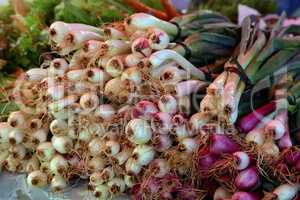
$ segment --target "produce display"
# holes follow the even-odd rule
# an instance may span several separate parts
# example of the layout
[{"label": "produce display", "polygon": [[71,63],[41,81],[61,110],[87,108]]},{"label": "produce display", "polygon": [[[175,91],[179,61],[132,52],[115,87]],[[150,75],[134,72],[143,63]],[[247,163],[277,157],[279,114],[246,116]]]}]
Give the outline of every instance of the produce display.
[{"label": "produce display", "polygon": [[[169,5],[165,5],[173,17],[170,21],[156,13],[156,17],[146,13],[135,13],[118,22],[104,24],[100,27],[79,23],[56,21],[51,24],[48,31],[50,45],[55,54],[50,58],[44,60],[40,67],[33,68],[18,76],[9,99],[18,105],[18,110],[10,113],[6,121],[0,123],[1,156],[0,161],[2,169],[10,172],[27,174],[27,184],[32,187],[50,187],[53,192],[63,192],[73,179],[87,179],[87,189],[98,199],[111,199],[125,193],[132,199],[177,199],[192,200],[196,199],[267,200],[271,199],[290,200],[296,199],[299,192],[300,171],[299,126],[299,80],[300,26],[283,27],[284,13],[270,32],[260,30],[258,17],[247,16],[240,27],[221,14],[203,10],[180,16]],[[140,8],[137,2],[127,1]]]}]

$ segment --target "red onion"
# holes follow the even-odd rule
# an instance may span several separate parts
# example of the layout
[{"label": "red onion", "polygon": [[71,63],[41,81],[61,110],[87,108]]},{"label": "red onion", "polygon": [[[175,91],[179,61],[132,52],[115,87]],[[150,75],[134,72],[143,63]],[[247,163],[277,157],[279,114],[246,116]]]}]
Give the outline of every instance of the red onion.
[{"label": "red onion", "polygon": [[296,170],[300,172],[300,159],[299,159],[296,164],[295,166]]},{"label": "red onion", "polygon": [[284,154],[284,158],[286,162],[292,166],[293,166],[298,162],[296,161],[300,161],[300,150],[287,150],[286,154],[285,152]]},{"label": "red onion", "polygon": [[260,199],[256,194],[247,192],[237,192],[232,196],[231,200],[258,200]]},{"label": "red onion", "polygon": [[259,181],[259,177],[257,169],[254,167],[250,167],[240,172],[235,179],[235,185],[239,188],[237,189],[246,190],[253,189],[257,184],[258,186]]},{"label": "red onion", "polygon": [[198,168],[200,171],[204,171],[204,172],[209,170],[212,166],[218,159],[218,156],[210,152],[208,151],[210,150],[205,149],[199,152],[198,153],[197,158]]},{"label": "red onion", "polygon": [[225,153],[233,153],[239,150],[239,145],[237,144],[231,139],[227,136],[226,135],[212,134],[210,137],[211,142],[210,149],[211,153],[217,154],[217,155]]},{"label": "red onion", "polygon": [[237,124],[238,127],[241,132],[247,133],[256,127],[256,125],[260,122],[263,117],[269,114],[275,110],[276,108],[276,103],[272,101],[272,102],[269,103],[257,109],[251,113],[248,114],[240,119]]}]

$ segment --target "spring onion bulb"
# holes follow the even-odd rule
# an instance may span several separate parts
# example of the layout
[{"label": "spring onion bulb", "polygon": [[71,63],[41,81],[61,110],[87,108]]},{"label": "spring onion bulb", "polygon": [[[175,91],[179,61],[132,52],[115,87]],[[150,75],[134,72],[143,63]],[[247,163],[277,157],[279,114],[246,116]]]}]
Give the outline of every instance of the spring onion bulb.
[{"label": "spring onion bulb", "polygon": [[87,78],[89,82],[94,83],[101,84],[99,85],[104,86],[106,82],[110,79],[110,76],[104,71],[98,68],[92,68],[88,70],[87,69],[86,74]]},{"label": "spring onion bulb", "polygon": [[43,124],[41,123],[43,123],[42,120],[36,118],[31,120],[30,119],[29,125],[28,125],[31,130],[36,130],[41,128]]},{"label": "spring onion bulb", "polygon": [[128,67],[136,67],[141,61],[144,57],[141,53],[130,53],[132,54],[128,54],[125,58],[125,62]]},{"label": "spring onion bulb", "polygon": [[109,121],[108,120],[112,119],[115,114],[116,114],[116,110],[114,109],[112,105],[108,104],[101,104],[103,105],[99,105],[94,111],[94,115],[101,118],[101,119],[105,120]]},{"label": "spring onion bulb", "polygon": [[5,122],[1,122],[0,125],[0,140],[3,144],[4,143],[8,142],[9,138],[9,134],[12,130],[13,129],[9,124]]},{"label": "spring onion bulb", "polygon": [[117,154],[113,156],[115,159],[118,165],[122,165],[123,164],[127,161],[130,156],[132,152],[132,150],[128,148],[125,148],[122,150]]},{"label": "spring onion bulb", "polygon": [[89,143],[92,139],[93,136],[91,131],[87,129],[83,129],[78,133],[78,137],[77,139],[82,143]]},{"label": "spring onion bulb", "polygon": [[155,68],[159,66],[167,60],[173,60],[177,62],[180,66],[193,76],[201,80],[205,80],[205,74],[200,70],[194,66],[192,64],[179,54],[174,51],[170,50],[162,50],[154,53],[150,56],[149,60],[153,68]]},{"label": "spring onion bulb", "polygon": [[7,122],[11,127],[18,128],[24,128],[26,124],[26,117],[24,113],[20,111],[13,111],[15,112],[11,112],[7,120]]},{"label": "spring onion bulb", "polygon": [[115,177],[115,173],[112,167],[108,167],[104,168],[101,172],[101,176],[100,174],[101,181],[102,183],[106,183],[111,180]]},{"label": "spring onion bulb", "polygon": [[48,134],[48,130],[44,129],[37,129],[39,130],[34,131],[32,135],[32,141],[34,144],[38,144],[46,141],[47,139]]},{"label": "spring onion bulb", "polygon": [[58,119],[53,120],[50,124],[50,130],[53,135],[64,135],[66,134],[68,129],[68,125],[66,121],[64,120]]},{"label": "spring onion bulb", "polygon": [[94,156],[100,155],[102,150],[103,150],[105,144],[104,143],[100,138],[95,138],[91,140],[88,145],[88,148],[91,155]]},{"label": "spring onion bulb", "polygon": [[133,151],[133,153],[132,158],[137,161],[137,163],[143,166],[145,166],[149,164],[154,158],[155,154],[153,147],[146,145],[138,145]]},{"label": "spring onion bulb", "polygon": [[105,144],[105,153],[109,155],[113,156],[119,153],[119,152],[121,148],[120,144],[116,141],[107,141]]},{"label": "spring onion bulb", "polygon": [[127,54],[130,53],[130,47],[131,49],[129,42],[121,40],[115,40],[111,39],[113,40],[109,40],[105,41],[100,47],[100,51],[99,49],[100,56],[106,56],[111,57],[123,54]]},{"label": "spring onion bulb", "polygon": [[190,75],[189,73],[184,70],[177,68],[179,67],[171,66],[166,66],[165,68],[160,71],[159,78],[163,83],[170,84],[175,84],[179,82],[184,80],[189,79]]},{"label": "spring onion bulb", "polygon": [[247,168],[249,166],[250,162],[250,158],[248,154],[244,152],[240,151],[233,153],[233,155],[236,159],[237,157],[237,169],[239,170],[243,170]]},{"label": "spring onion bulb", "polygon": [[148,142],[151,138],[152,137],[152,133],[151,128],[149,124],[146,120],[140,119],[133,119],[127,124],[125,132],[127,136],[130,141],[136,144],[144,144]]},{"label": "spring onion bulb", "polygon": [[52,76],[60,76],[64,75],[64,74],[68,68],[69,66],[69,65],[65,59],[61,58],[57,58],[53,60],[52,60],[49,67],[49,75]]},{"label": "spring onion bulb", "polygon": [[114,178],[107,183],[108,187],[110,188],[110,192],[114,195],[119,194],[124,192],[126,188],[126,185],[123,179],[119,178],[115,178],[117,177]]},{"label": "spring onion bulb", "polygon": [[170,42],[170,39],[167,33],[162,30],[158,28],[151,28],[149,30],[148,28],[149,35],[148,36],[150,44],[150,47],[155,50],[159,50],[166,49],[168,46]]},{"label": "spring onion bulb", "polygon": [[120,55],[116,56],[115,56],[110,59],[107,63],[105,67],[105,71],[111,76],[113,77],[117,77],[121,75],[125,68],[124,63],[125,65],[124,60],[124,56],[118,56]]},{"label": "spring onion bulb", "polygon": [[49,161],[54,157],[56,152],[51,142],[42,142],[44,143],[40,143],[37,147],[36,150],[36,154],[39,160],[44,161]]},{"label": "spring onion bulb", "polygon": [[27,151],[24,145],[20,144],[12,146],[11,146],[9,150],[9,151],[14,158],[18,159],[23,160],[27,152],[25,151]]},{"label": "spring onion bulb", "polygon": [[126,172],[130,175],[138,175],[142,169],[142,165],[138,163],[136,159],[132,158],[129,158],[126,162],[125,166]]},{"label": "spring onion bulb", "polygon": [[106,160],[100,157],[94,157],[90,159],[87,162],[87,166],[90,170],[95,171],[99,171],[104,169],[106,164]]},{"label": "spring onion bulb", "polygon": [[132,42],[131,49],[132,53],[139,53],[146,57],[149,57],[151,55],[152,51],[150,44],[148,39],[143,37],[140,37],[136,39]]},{"label": "spring onion bulb", "polygon": [[159,112],[155,114],[151,120],[151,126],[152,130],[158,133],[162,134],[166,134],[170,131],[172,127],[171,120],[171,115],[167,113],[163,112]]},{"label": "spring onion bulb", "polygon": [[177,102],[176,98],[171,95],[165,95],[161,96],[158,102],[158,106],[161,112],[170,113],[168,114],[173,114],[177,112]]},{"label": "spring onion bulb", "polygon": [[15,172],[19,171],[22,165],[21,166],[21,162],[20,160],[13,157],[13,155],[9,155],[4,162],[5,166],[6,169],[10,172]]},{"label": "spring onion bulb", "polygon": [[63,157],[60,155],[55,155],[51,160],[49,166],[49,170],[54,174],[65,174],[63,173],[67,172],[67,170],[69,167],[68,161]]},{"label": "spring onion bulb", "polygon": [[85,93],[87,94],[83,94],[80,98],[80,106],[86,111],[91,111],[95,109],[99,104],[99,96],[98,98],[97,94],[93,93]]},{"label": "spring onion bulb", "polygon": [[101,172],[97,171],[95,172],[94,172],[90,175],[89,182],[90,184],[94,186],[99,185],[103,183],[101,176]]},{"label": "spring onion bulb", "polygon": [[55,150],[62,154],[66,154],[67,153],[71,151],[69,150],[71,150],[73,146],[73,142],[72,139],[67,136],[53,136],[51,142],[52,140],[52,144]]},{"label": "spring onion bulb", "polygon": [[123,82],[122,81],[119,77],[115,77],[117,78],[114,78],[108,81],[105,86],[104,91],[104,96],[105,94],[108,98],[112,98],[113,99],[118,97],[118,94],[122,92],[122,87],[121,87]]},{"label": "spring onion bulb", "polygon": [[38,170],[36,171],[34,171],[29,174],[28,173],[27,180],[27,184],[30,186],[39,187],[43,187],[47,185],[47,175],[44,173]]},{"label": "spring onion bulb", "polygon": [[61,191],[67,187],[67,184],[65,178],[60,175],[56,175],[52,178],[51,183],[51,187],[52,191],[56,192],[60,192]]},{"label": "spring onion bulb", "polygon": [[93,193],[96,198],[101,199],[110,199],[110,195],[109,188],[107,185],[97,185],[94,190]]},{"label": "spring onion bulb", "polygon": [[60,55],[66,55],[73,51],[83,47],[85,42],[89,40],[100,40],[100,42],[103,38],[102,36],[94,32],[84,31],[71,31],[66,35],[61,43],[58,43],[59,51]]},{"label": "spring onion bulb", "polygon": [[22,142],[24,138],[24,133],[22,131],[18,129],[15,129],[10,132],[8,137],[9,141],[10,144],[13,145],[22,143]]},{"label": "spring onion bulb", "polygon": [[138,85],[142,83],[142,74],[138,67],[131,67],[129,68],[124,71],[123,72],[121,76],[121,79],[122,81],[127,80],[131,81],[136,85]]},{"label": "spring onion bulb", "polygon": [[136,181],[134,176],[126,175],[124,177],[124,181],[127,187],[130,188],[131,188],[135,185]]}]

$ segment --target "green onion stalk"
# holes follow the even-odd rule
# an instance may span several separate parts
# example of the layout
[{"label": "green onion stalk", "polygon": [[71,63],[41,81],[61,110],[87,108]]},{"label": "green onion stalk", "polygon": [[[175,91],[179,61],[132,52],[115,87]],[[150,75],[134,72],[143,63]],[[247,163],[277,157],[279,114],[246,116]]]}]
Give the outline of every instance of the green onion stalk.
[{"label": "green onion stalk", "polygon": [[[225,70],[220,76],[222,77],[221,82],[220,79],[218,84],[215,80],[209,88],[211,92],[207,94],[213,96],[218,100],[218,108],[223,114],[222,118],[227,120],[231,123],[235,121],[238,115],[238,108],[239,100],[246,86],[244,82],[240,78],[238,74],[234,72]],[[257,20],[252,17],[247,17],[244,21],[242,25],[242,36],[239,51],[236,57],[238,63],[240,63],[242,69],[246,69],[254,58],[259,53],[266,43],[266,37],[264,33],[258,29],[258,25]],[[200,111],[205,111],[207,106],[210,102],[201,102]],[[225,64],[225,68],[229,67],[236,68],[236,65],[229,62]]]},{"label": "green onion stalk", "polygon": [[[263,83],[263,81],[271,75],[281,70],[292,70],[296,71],[296,65],[291,63],[288,68],[286,67],[291,60],[298,54],[300,49],[297,35],[299,30],[296,26],[284,29],[282,27],[282,21],[285,16],[283,15],[272,31],[268,40],[267,40],[266,35],[255,26],[255,20],[253,17],[249,17],[244,20],[242,30],[242,37],[240,45],[240,51],[236,58],[237,61],[252,85]],[[226,122],[230,124],[235,123],[238,110],[239,98],[244,91],[247,85],[244,80],[241,80],[241,76],[234,72],[229,72],[224,86],[217,89],[224,92],[221,93],[221,99],[219,103],[226,120]],[[226,67],[237,68],[237,64],[233,63],[229,63],[224,66]],[[288,46],[282,41],[293,40],[295,44]],[[260,86],[258,84],[253,89]]]}]

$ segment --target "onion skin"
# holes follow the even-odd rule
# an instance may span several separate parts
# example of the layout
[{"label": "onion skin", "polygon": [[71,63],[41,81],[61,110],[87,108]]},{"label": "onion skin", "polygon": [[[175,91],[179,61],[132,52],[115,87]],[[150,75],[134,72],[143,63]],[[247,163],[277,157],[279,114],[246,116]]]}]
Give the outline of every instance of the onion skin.
[{"label": "onion skin", "polygon": [[230,154],[235,152],[239,150],[239,145],[237,144],[231,139],[225,135],[213,134],[212,133],[210,140],[211,138],[211,144],[210,149],[211,153],[213,153],[219,155],[225,153],[230,153]]},{"label": "onion skin", "polygon": [[253,189],[257,184],[258,186],[259,181],[259,177],[257,169],[254,167],[250,167],[240,172],[235,179],[235,185],[239,188],[237,189],[244,190],[248,190]]},{"label": "onion skin", "polygon": [[238,121],[237,126],[239,128],[240,132],[247,133],[256,127],[256,125],[260,122],[263,117],[269,114],[275,110],[276,108],[276,103],[272,101],[272,102],[269,103],[255,110],[255,111],[244,116]]},{"label": "onion skin", "polygon": [[236,192],[231,198],[231,200],[258,200],[260,199],[256,194],[247,192]]}]

